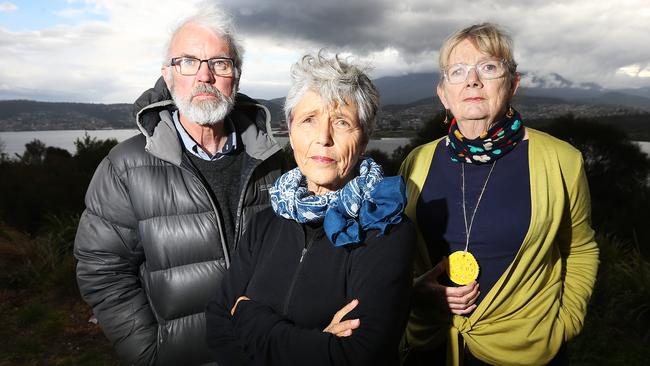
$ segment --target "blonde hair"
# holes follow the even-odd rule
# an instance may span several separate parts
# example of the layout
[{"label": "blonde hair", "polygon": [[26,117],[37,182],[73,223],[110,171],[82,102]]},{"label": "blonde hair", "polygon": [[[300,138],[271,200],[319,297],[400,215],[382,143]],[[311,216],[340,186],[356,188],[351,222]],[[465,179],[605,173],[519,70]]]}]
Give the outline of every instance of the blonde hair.
[{"label": "blonde hair", "polygon": [[465,40],[469,40],[478,50],[489,55],[506,61],[508,71],[508,75],[510,79],[514,78],[516,74],[517,63],[515,62],[513,54],[513,44],[511,36],[503,30],[497,24],[491,23],[482,23],[469,26],[454,33],[447,38],[440,49],[439,56],[439,68],[442,73],[447,66],[452,50],[460,43]]}]

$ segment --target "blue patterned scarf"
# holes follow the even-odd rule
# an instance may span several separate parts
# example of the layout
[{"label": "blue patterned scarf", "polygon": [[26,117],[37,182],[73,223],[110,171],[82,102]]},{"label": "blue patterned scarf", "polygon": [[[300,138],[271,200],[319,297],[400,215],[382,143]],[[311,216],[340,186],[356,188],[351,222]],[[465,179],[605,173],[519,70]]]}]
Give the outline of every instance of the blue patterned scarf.
[{"label": "blue patterned scarf", "polygon": [[331,242],[336,246],[359,243],[363,241],[365,231],[377,228],[383,235],[389,226],[400,222],[406,203],[405,184],[400,176],[384,178],[382,167],[370,158],[364,158],[359,165],[359,174],[338,191],[317,195],[309,194],[306,178],[297,167],[285,173],[278,179],[270,190],[271,205],[276,214],[288,219],[292,219],[300,223],[323,221],[324,229]]}]

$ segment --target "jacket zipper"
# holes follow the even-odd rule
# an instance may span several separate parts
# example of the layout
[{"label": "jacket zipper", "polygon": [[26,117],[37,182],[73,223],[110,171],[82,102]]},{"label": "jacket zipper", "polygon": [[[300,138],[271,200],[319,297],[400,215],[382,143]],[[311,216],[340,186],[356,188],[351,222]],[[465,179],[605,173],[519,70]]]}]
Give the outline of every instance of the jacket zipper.
[{"label": "jacket zipper", "polygon": [[[196,172],[182,165],[182,157],[179,165],[174,164],[161,157],[156,154],[150,152],[145,145],[145,151],[153,156],[169,163],[191,173],[199,182],[209,200],[216,218],[217,227],[219,231],[219,235],[221,240],[221,244],[227,270],[230,266],[230,261],[229,250],[225,238],[219,211],[207,187]],[[239,200],[235,222],[235,231],[233,249],[235,248],[240,236],[240,225],[243,209],[243,203],[250,180],[256,168],[268,159],[261,160],[251,156],[251,158],[256,160],[255,163],[248,173]],[[136,122],[143,135],[148,136],[145,132],[144,128],[140,129],[139,117],[142,110],[141,110],[136,117]],[[277,149],[269,157],[281,150],[282,149]],[[181,144],[180,148],[183,150],[184,148]],[[248,155],[245,148],[244,153]]]},{"label": "jacket zipper", "polygon": [[[243,185],[239,199],[237,210],[237,215],[235,219],[235,230],[234,237],[235,243],[232,243],[234,250],[237,246],[238,242],[240,238],[241,233],[239,232],[241,228],[241,222],[243,215],[243,204],[246,194],[250,180],[256,168],[264,162],[264,161],[250,157],[253,159],[257,160],[251,168],[250,168]],[[247,154],[245,151],[243,153]]]},{"label": "jacket zipper", "polygon": [[294,288],[301,270],[304,258],[315,239],[317,235],[315,232],[306,245],[302,250],[298,265],[295,271],[288,291],[285,300],[283,308],[283,315],[287,317],[288,309]]},{"label": "jacket zipper", "polygon": [[[278,149],[265,159],[261,160],[251,156],[245,151],[243,152],[251,158],[255,160],[254,165],[250,168],[245,180],[238,204],[237,215],[235,219],[235,243],[233,243],[233,249],[237,247],[238,242],[241,236],[241,232],[243,211],[243,203],[245,199],[246,195],[246,191],[250,182],[252,176],[257,168],[262,164],[266,162],[277,153],[282,149]],[[280,175],[282,175],[282,169],[280,168]],[[270,204],[270,198],[269,200],[269,206]]]}]

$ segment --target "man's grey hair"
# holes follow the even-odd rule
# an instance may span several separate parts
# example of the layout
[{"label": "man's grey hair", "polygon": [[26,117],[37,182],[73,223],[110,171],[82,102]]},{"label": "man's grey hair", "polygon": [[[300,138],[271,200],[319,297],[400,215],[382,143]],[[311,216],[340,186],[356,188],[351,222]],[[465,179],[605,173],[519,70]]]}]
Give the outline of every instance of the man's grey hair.
[{"label": "man's grey hair", "polygon": [[194,14],[180,20],[173,29],[167,40],[164,50],[164,54],[163,65],[168,66],[172,57],[171,52],[171,48],[172,42],[179,30],[186,25],[191,23],[200,25],[205,27],[221,37],[228,45],[230,52],[230,56],[233,60],[235,71],[234,77],[236,81],[235,86],[239,82],[243,60],[244,49],[237,35],[233,19],[231,15],[214,4],[207,2],[202,2]]},{"label": "man's grey hair", "polygon": [[322,50],[317,55],[309,54],[305,55],[290,68],[291,84],[284,105],[284,110],[287,123],[290,128],[294,108],[308,91],[313,91],[319,94],[322,99],[329,104],[336,103],[347,103],[352,102],[356,103],[358,116],[364,132],[364,137],[368,140],[374,128],[379,108],[379,94],[375,86],[361,67],[342,59],[337,55],[331,58],[325,57]]}]

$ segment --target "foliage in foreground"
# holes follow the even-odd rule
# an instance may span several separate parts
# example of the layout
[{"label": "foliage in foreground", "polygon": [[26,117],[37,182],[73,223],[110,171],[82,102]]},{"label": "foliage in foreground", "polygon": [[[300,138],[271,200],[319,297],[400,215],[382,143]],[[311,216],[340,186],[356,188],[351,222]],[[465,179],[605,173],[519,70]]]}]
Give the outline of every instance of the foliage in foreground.
[{"label": "foliage in foreground", "polygon": [[569,352],[572,365],[644,365],[650,357],[650,262],[642,257],[636,247],[624,244],[610,237],[599,235],[598,240],[600,251],[600,263],[599,272],[582,333],[569,343]]},{"label": "foliage in foreground", "polygon": [[110,344],[96,325],[87,322],[91,315],[91,309],[81,301],[76,284],[72,246],[78,220],[75,216],[53,216],[47,218],[47,224],[41,235],[33,238],[0,224],[0,321],[3,325],[0,329],[0,365],[117,365],[118,361]]},{"label": "foliage in foreground", "polygon": [[85,192],[95,169],[101,160],[117,142],[115,139],[99,140],[86,135],[84,138],[75,140],[76,152],[74,156],[65,150],[47,146],[38,139],[26,144],[25,152],[16,160],[0,159],[0,191],[2,195],[0,202],[0,220],[15,228],[33,235],[38,234],[48,223],[47,218],[52,215],[78,215],[83,209],[83,200]]}]

